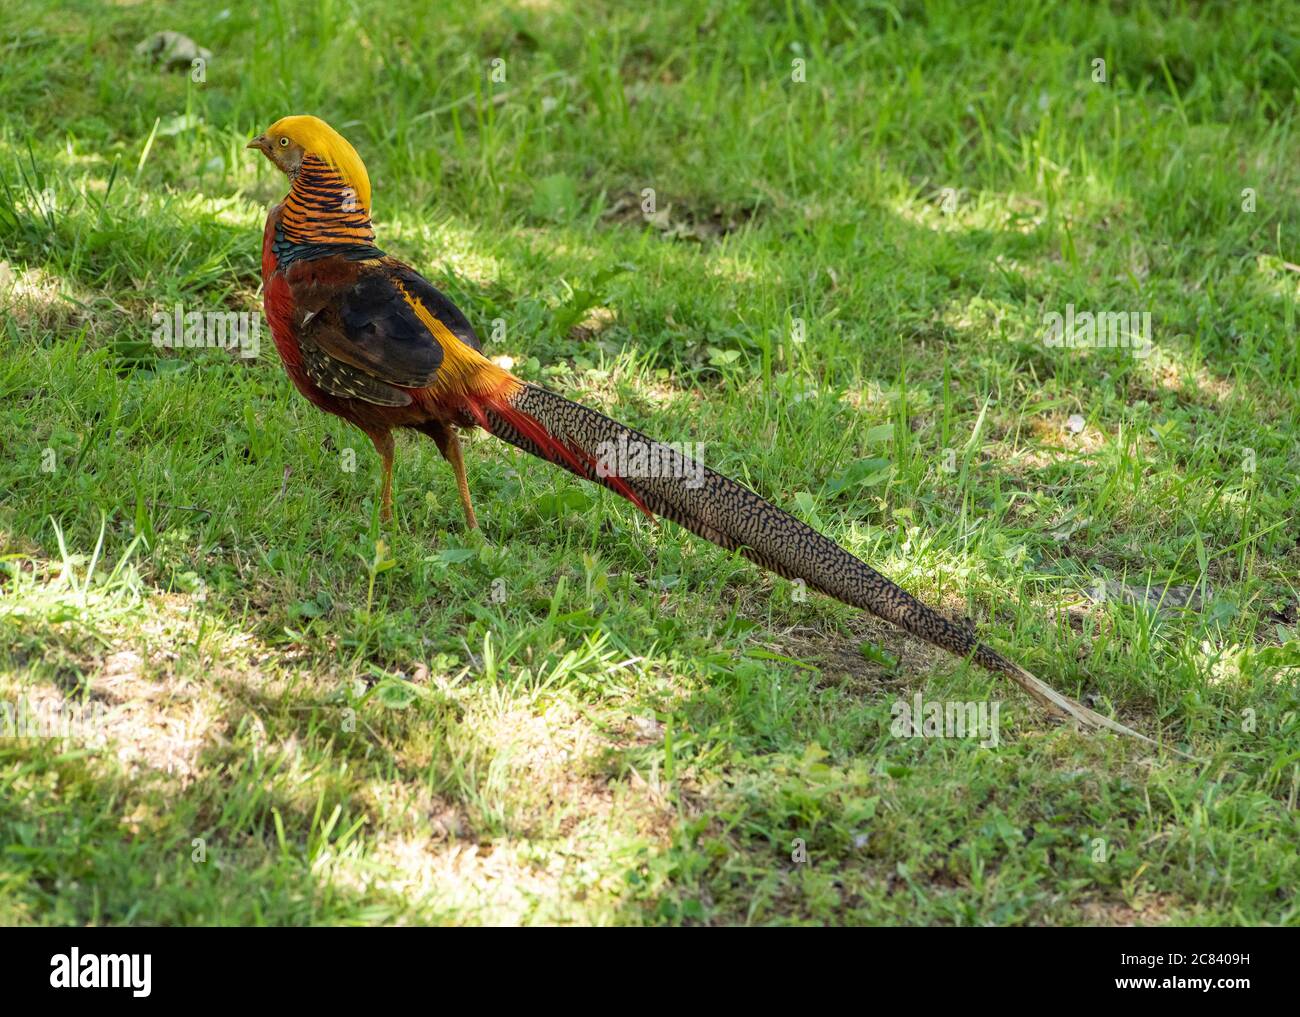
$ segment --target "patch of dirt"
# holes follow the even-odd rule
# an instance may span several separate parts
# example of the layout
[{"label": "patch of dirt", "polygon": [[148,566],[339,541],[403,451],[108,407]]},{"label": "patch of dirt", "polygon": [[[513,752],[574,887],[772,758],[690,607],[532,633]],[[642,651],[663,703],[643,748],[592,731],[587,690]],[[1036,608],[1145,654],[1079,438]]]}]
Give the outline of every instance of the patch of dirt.
[{"label": "patch of dirt", "polygon": [[1089,900],[1081,904],[1080,911],[1088,926],[1127,927],[1161,925],[1167,923],[1169,913],[1175,906],[1172,895],[1140,895],[1134,907],[1123,901]]},{"label": "patch of dirt", "polygon": [[597,306],[590,309],[582,321],[572,327],[568,333],[569,338],[579,341],[589,341],[604,331],[616,322],[618,313],[607,307]]},{"label": "patch of dirt", "polygon": [[[652,833],[672,810],[646,783],[635,779],[623,787],[599,774],[598,757],[610,746],[572,705],[556,701],[537,713],[537,705],[513,707],[492,719],[483,739],[494,753],[494,765],[504,765],[513,775],[512,780],[535,791],[515,818],[527,829],[537,828],[560,815],[558,830],[567,836],[581,824],[609,818],[614,809],[616,792],[621,795],[623,815],[635,814],[644,834]],[[626,796],[629,786],[633,795],[643,799],[637,808],[629,810]],[[469,721],[474,727],[482,727],[484,718]],[[663,816],[652,815],[667,810]]]},{"label": "patch of dirt", "polygon": [[[821,687],[843,686],[852,692],[871,698],[879,698],[907,687],[913,676],[943,669],[942,659],[952,659],[943,651],[913,637],[892,625],[864,616],[855,626],[852,637],[817,627],[796,626],[768,637],[774,652],[816,665],[821,672],[815,677]],[[863,655],[863,643],[868,643],[892,657],[898,664],[893,667]]]},{"label": "patch of dirt", "polygon": [[629,191],[617,196],[611,206],[603,214],[603,218],[614,223],[634,227],[649,226],[657,230],[667,239],[702,242],[714,241],[737,231],[755,219],[758,213],[758,205],[728,205],[669,200],[664,196],[658,196],[651,202],[639,192]]},{"label": "patch of dirt", "polygon": [[[74,292],[70,283],[39,268],[20,268],[0,260],[0,301],[17,322],[19,335],[28,335],[78,329],[89,322],[93,330],[97,320],[90,310],[90,298],[80,291]],[[113,305],[115,310],[123,310],[117,305]]]}]

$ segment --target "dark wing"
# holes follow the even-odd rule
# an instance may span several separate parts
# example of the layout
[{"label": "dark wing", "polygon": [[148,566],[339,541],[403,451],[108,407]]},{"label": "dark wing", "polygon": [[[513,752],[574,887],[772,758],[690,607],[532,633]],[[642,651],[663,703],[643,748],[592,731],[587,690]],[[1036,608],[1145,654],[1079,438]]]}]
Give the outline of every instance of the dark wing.
[{"label": "dark wing", "polygon": [[309,379],[322,390],[337,397],[357,399],[377,406],[408,406],[412,401],[411,396],[404,390],[388,384],[365,371],[335,358],[325,351],[311,338],[300,336],[299,347],[302,364]]},{"label": "dark wing", "polygon": [[452,301],[417,272],[400,262],[392,261],[394,277],[401,281],[411,295],[415,297],[444,325],[463,342],[478,351],[482,352],[482,342],[465,316]]},{"label": "dark wing", "polygon": [[336,396],[359,399],[379,405],[402,406],[412,401],[404,389],[430,386],[444,358],[443,343],[458,340],[480,350],[482,345],[469,322],[454,304],[413,269],[391,258],[357,262],[332,258],[295,264],[287,274],[299,316],[299,343],[307,375],[324,390]]}]

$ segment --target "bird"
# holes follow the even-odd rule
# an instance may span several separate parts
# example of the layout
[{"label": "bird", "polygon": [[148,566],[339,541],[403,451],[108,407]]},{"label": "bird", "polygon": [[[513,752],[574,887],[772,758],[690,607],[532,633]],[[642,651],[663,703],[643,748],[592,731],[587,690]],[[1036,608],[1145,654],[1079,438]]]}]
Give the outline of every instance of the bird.
[{"label": "bird", "polygon": [[370,179],[358,151],[326,122],[312,115],[285,116],[248,142],[289,179],[289,193],[269,210],[263,234],[262,271],[264,312],[282,365],[297,390],[317,408],[351,422],[371,439],[382,463],[381,518],[391,520],[395,429],[410,429],[432,438],[452,469],[467,528],[478,529],[459,434],[478,428],[538,458],[615,492],[648,516],[664,518],[775,573],[890,622],[914,636],[1011,680],[1056,718],[1071,719],[1083,730],[1108,730],[1156,745],[1152,739],[1063,695],[980,640],[970,622],[954,620],[921,601],[826,536],[744,486],[700,464],[685,453],[553,391],[522,380],[484,355],[482,343],[467,317],[415,269],[376,247]]}]

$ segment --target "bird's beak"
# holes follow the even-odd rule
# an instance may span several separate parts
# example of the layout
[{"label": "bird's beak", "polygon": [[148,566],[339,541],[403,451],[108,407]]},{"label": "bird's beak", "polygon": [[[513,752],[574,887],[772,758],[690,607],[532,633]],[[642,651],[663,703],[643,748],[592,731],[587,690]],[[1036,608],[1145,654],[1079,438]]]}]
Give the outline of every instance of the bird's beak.
[{"label": "bird's beak", "polygon": [[270,147],[268,138],[263,134],[253,139],[246,145],[246,149],[255,149],[260,150],[264,153],[269,153]]}]

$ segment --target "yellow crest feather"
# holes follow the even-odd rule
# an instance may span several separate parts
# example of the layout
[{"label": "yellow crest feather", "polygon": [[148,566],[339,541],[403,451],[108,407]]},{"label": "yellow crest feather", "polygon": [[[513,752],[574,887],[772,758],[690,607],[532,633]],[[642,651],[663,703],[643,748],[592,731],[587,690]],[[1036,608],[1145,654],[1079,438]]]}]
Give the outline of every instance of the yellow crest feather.
[{"label": "yellow crest feather", "polygon": [[273,137],[286,136],[309,153],[317,156],[333,166],[348,185],[355,191],[359,202],[369,215],[371,211],[371,188],[365,165],[352,145],[324,121],[312,115],[295,115],[285,117],[273,124],[267,133]]}]

